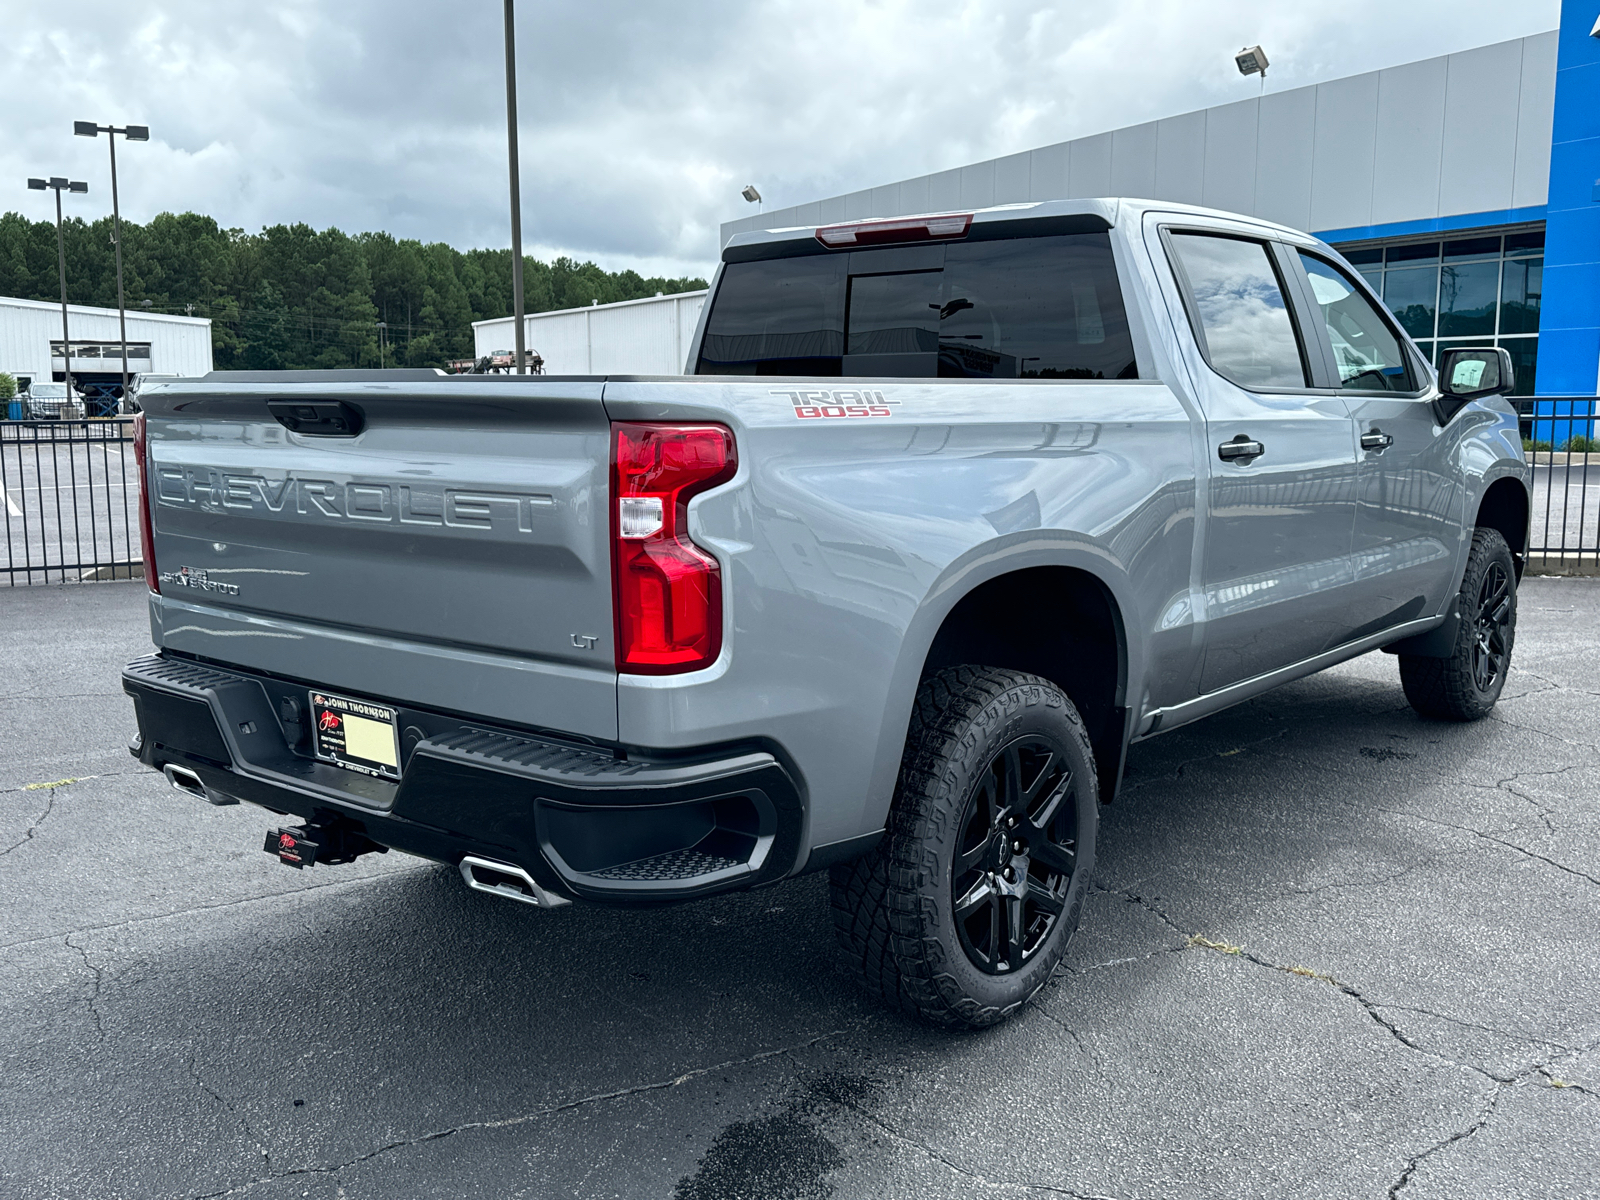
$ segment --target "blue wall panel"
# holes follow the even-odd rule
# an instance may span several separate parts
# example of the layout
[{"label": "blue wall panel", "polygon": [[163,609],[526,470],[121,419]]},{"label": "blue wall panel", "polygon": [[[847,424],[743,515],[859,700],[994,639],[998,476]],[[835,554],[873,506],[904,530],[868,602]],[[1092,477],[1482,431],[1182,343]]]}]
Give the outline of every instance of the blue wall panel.
[{"label": "blue wall panel", "polygon": [[1600,373],[1600,200],[1595,192],[1600,185],[1600,40],[1589,36],[1600,8],[1593,0],[1563,0],[1558,52],[1546,236],[1537,392],[1544,395],[1595,394]]}]

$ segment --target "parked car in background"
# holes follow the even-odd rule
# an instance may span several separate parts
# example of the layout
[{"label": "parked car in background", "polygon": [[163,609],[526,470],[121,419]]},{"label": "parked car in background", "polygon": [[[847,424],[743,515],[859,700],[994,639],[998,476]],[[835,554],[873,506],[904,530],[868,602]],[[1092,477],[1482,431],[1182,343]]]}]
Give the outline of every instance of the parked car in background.
[{"label": "parked car in background", "polygon": [[1174,204],[1109,198],[745,234],[729,242],[691,351],[688,377],[537,377],[424,372],[215,374],[145,390],[136,435],[155,654],[124,669],[141,730],[132,751],[181,791],[219,805],[247,801],[302,820],[270,831],[265,848],[295,868],[393,847],[458,866],[469,887],[541,906],[677,901],[829,870],[836,936],[851,971],[882,1000],[943,1026],[986,1026],[1013,1012],[1049,980],[1075,930],[1094,866],[1099,807],[1115,798],[1128,746],[1380,647],[1397,654],[1403,694],[1425,717],[1466,721],[1488,714],[1507,679],[1529,523],[1529,490],[1505,349],[1446,350],[1440,378],[1356,271],[1324,242],[1263,220]]},{"label": "parked car in background", "polygon": [[24,395],[26,419],[35,420],[82,419],[86,413],[82,399],[69,393],[66,383],[44,383],[34,382]]}]

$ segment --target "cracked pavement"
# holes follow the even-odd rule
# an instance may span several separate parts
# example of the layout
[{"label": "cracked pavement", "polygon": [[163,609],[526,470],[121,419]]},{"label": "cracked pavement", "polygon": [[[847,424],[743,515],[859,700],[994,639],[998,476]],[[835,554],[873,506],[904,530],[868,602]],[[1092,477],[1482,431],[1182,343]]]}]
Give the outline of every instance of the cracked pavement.
[{"label": "cracked pavement", "polygon": [[408,1197],[937,1198],[1572,1197],[1595,1195],[1600,1131],[1600,581],[1530,578],[1522,589],[1516,657],[1504,699],[1490,720],[1464,727],[1421,722],[1404,703],[1392,658],[1373,654],[1132,749],[1124,795],[1103,816],[1098,877],[1065,967],[1020,1017],[984,1034],[940,1035],[879,1011],[833,968],[825,883],[817,877],[671,909],[538,911],[465,891],[454,871],[393,853],[297,874],[259,851],[266,812],[193,803],[126,756],[133,721],[117,669],[148,646],[142,584],[18,588],[1,597],[9,648],[0,677],[0,1131],[0,1195],[38,1197]]}]

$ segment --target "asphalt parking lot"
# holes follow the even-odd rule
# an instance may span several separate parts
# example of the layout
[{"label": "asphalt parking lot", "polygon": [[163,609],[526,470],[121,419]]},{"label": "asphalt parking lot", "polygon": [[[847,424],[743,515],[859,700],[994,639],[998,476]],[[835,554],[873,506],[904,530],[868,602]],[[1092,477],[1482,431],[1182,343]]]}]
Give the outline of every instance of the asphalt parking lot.
[{"label": "asphalt parking lot", "polygon": [[1580,1197],[1600,1192],[1600,580],[1530,579],[1524,585],[1514,671],[1494,717],[1465,728],[1420,722],[1404,703],[1392,659],[1375,654],[1133,749],[1127,786],[1102,823],[1100,876],[1066,968],[1019,1019],[979,1035],[936,1034],[879,1011],[833,969],[825,884],[819,877],[673,909],[538,911],[465,891],[454,871],[394,854],[297,874],[260,852],[268,813],[188,802],[126,755],[133,717],[117,669],[148,646],[142,583],[0,591],[5,648],[0,690],[0,1195],[23,1197],[609,1197],[736,1198],[973,1197]]}]

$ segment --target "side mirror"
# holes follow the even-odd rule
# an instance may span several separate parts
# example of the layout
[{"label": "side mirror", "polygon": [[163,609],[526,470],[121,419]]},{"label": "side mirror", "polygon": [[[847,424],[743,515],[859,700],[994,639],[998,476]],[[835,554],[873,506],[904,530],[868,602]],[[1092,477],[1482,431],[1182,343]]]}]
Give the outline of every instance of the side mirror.
[{"label": "side mirror", "polygon": [[1488,396],[1508,394],[1515,387],[1515,373],[1508,351],[1502,348],[1451,348],[1441,352],[1438,370],[1440,397],[1435,406],[1440,425],[1445,424],[1468,403]]}]

